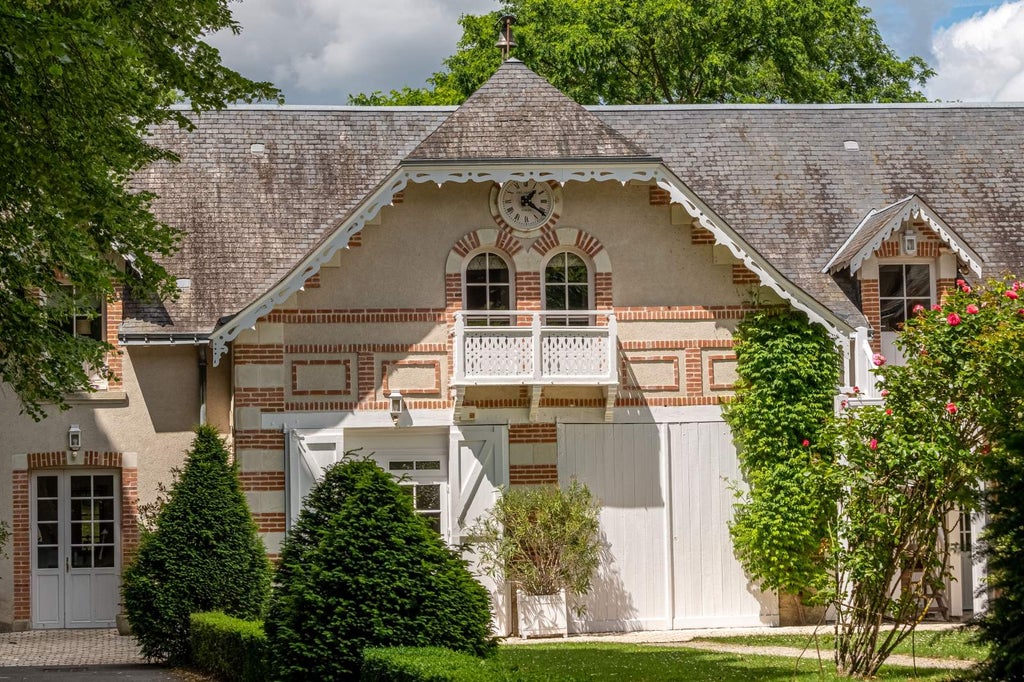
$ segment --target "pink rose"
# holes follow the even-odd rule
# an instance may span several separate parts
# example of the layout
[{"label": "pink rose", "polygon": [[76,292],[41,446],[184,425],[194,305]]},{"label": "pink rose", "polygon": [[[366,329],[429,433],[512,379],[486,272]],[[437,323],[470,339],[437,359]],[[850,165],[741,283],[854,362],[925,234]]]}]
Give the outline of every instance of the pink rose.
[{"label": "pink rose", "polygon": [[941,305],[937,304],[933,304],[931,307],[932,312],[933,311],[941,311]]},{"label": "pink rose", "polygon": [[853,394],[855,395],[859,395],[861,392],[859,388],[859,386],[854,386],[853,389]]},{"label": "pink rose", "polygon": [[1012,285],[1012,290],[1016,291],[1024,287],[1024,283],[1023,283],[1019,281],[1014,281]]},{"label": "pink rose", "polygon": [[979,310],[978,306],[974,304],[969,304],[966,308],[966,312],[969,314],[976,314],[980,311]]},{"label": "pink rose", "polygon": [[957,413],[958,409],[955,403],[950,402],[946,404],[945,408],[948,413],[952,415]]},{"label": "pink rose", "polygon": [[886,397],[889,395],[889,391],[887,389],[883,389],[880,393],[880,394],[882,397]]},{"label": "pink rose", "polygon": [[960,290],[964,293],[971,294],[972,290],[970,286],[962,286]]},{"label": "pink rose", "polygon": [[962,287],[966,285],[966,284],[965,280],[961,279],[957,279],[955,284],[959,287]]},{"label": "pink rose", "polygon": [[920,304],[917,304],[913,306],[912,310],[912,314],[919,314],[925,310],[924,306]]},{"label": "pink rose", "polygon": [[845,399],[841,401],[841,409],[845,410],[846,409],[848,408],[848,400]]},{"label": "pink rose", "polygon": [[884,365],[887,361],[884,355],[880,354],[881,353],[877,353],[872,356],[872,362],[876,367],[880,367]]},{"label": "pink rose", "polygon": [[809,447],[810,443],[810,441],[806,439],[805,438],[802,442],[802,446],[805,447]]},{"label": "pink rose", "polygon": [[959,315],[955,313],[950,313],[947,317],[947,321],[950,326],[955,326],[961,324],[961,319]]},{"label": "pink rose", "polygon": [[1008,298],[1015,300],[1019,298],[1019,297],[1018,293],[1014,290],[1011,289],[1004,292],[1004,295]]},{"label": "pink rose", "polygon": [[869,448],[872,450],[877,450],[878,444],[878,443],[877,439],[873,438],[872,438],[869,443]]},{"label": "pink rose", "polygon": [[891,408],[887,408],[885,411],[885,413],[887,416],[891,416],[892,414],[892,410]]}]

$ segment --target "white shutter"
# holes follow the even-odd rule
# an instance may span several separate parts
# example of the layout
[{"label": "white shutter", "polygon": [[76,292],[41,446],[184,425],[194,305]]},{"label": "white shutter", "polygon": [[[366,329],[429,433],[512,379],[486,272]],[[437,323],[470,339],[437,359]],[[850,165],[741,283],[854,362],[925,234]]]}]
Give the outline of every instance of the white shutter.
[{"label": "white shutter", "polygon": [[295,522],[302,507],[303,500],[316,482],[320,479],[325,468],[334,463],[343,455],[341,431],[307,430],[292,429],[287,440],[286,483],[288,518],[288,529]]},{"label": "white shutter", "polygon": [[458,544],[467,540],[466,534],[480,516],[495,503],[500,487],[508,484],[508,469],[506,449],[506,426],[489,425],[452,427],[449,455],[451,490],[451,509],[450,520],[452,544]]}]

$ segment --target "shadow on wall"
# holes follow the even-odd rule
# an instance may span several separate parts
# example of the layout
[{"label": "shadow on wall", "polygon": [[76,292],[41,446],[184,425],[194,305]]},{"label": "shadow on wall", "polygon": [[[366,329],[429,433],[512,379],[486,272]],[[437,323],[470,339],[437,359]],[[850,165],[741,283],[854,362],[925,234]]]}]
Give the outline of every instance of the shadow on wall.
[{"label": "shadow on wall", "polygon": [[199,414],[199,374],[196,348],[191,345],[184,346],[128,346],[127,351],[136,380],[154,429],[157,433],[190,431],[197,422]]},{"label": "shadow on wall", "polygon": [[[582,597],[569,600],[571,633],[610,631],[629,631],[641,629],[639,614],[632,597],[624,584],[607,536],[602,529],[600,540],[601,548],[600,563],[593,580],[590,592]],[[579,608],[585,609],[581,616],[576,616],[575,612]]]}]

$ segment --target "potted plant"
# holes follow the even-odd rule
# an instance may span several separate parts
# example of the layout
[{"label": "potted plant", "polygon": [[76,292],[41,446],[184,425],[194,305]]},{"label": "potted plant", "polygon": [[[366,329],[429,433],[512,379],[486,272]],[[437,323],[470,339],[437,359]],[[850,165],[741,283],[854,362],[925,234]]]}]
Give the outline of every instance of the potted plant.
[{"label": "potted plant", "polygon": [[477,554],[481,568],[500,583],[511,584],[515,595],[518,617],[518,633],[521,637],[567,635],[567,598],[582,596],[588,592],[600,557],[599,526],[599,505],[588,487],[574,480],[565,489],[552,485],[507,488],[503,490],[494,506],[482,517],[475,530]]}]

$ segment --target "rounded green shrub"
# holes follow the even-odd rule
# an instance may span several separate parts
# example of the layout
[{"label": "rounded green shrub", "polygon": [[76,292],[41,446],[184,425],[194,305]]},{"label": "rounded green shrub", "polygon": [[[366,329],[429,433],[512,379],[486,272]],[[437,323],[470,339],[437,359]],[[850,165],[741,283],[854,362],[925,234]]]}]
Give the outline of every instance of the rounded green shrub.
[{"label": "rounded green shrub", "polygon": [[306,498],[303,511],[285,541],[275,579],[276,586],[265,625],[278,678],[286,680],[358,679],[364,648],[387,646],[440,646],[481,656],[490,654],[496,646],[490,634],[490,598],[484,589],[469,573],[464,562],[415,512],[409,495],[391,477],[368,459],[348,459],[331,467]]},{"label": "rounded green shrub", "polygon": [[146,658],[177,664],[189,661],[190,613],[217,610],[244,619],[256,619],[264,614],[270,587],[270,566],[240,487],[235,467],[229,463],[227,449],[214,427],[199,426],[183,471],[171,488],[166,502],[158,512],[153,530],[144,531],[137,556],[124,572],[122,583],[123,600],[134,633]]}]

